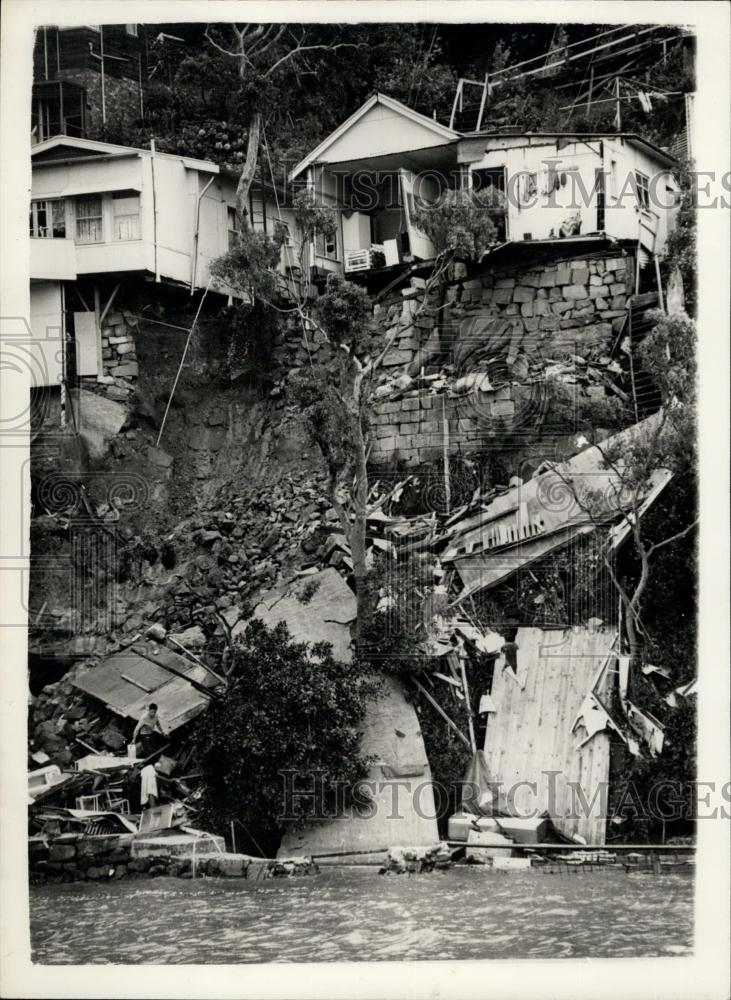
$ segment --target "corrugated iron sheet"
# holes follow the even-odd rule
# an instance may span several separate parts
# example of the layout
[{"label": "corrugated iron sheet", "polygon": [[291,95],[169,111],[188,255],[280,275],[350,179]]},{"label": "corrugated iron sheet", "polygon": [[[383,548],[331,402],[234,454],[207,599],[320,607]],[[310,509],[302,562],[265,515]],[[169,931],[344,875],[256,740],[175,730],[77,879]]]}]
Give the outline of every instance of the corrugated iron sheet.
[{"label": "corrugated iron sheet", "polygon": [[[138,720],[151,700],[157,704],[163,727],[170,733],[203,711],[209,703],[209,697],[186,679],[173,673],[162,664],[136,651],[138,647],[114,655],[78,677],[73,683],[77,688],[99,700],[120,715]],[[159,659],[175,658],[174,668],[199,683],[207,683],[199,677],[211,678],[203,668],[166,649]]]}]

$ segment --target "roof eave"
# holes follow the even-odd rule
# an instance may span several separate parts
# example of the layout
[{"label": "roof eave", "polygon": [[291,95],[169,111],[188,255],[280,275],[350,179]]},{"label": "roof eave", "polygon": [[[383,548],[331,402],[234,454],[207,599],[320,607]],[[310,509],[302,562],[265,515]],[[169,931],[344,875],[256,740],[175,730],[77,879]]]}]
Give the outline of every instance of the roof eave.
[{"label": "roof eave", "polygon": [[290,182],[294,181],[300,174],[310,166],[317,162],[318,158],[331,144],[351,127],[369,110],[379,102],[403,115],[429,128],[443,138],[455,140],[461,137],[459,133],[417,112],[398,101],[378,92],[373,95],[347,119],[331,133],[313,150],[290,171],[288,178]]}]

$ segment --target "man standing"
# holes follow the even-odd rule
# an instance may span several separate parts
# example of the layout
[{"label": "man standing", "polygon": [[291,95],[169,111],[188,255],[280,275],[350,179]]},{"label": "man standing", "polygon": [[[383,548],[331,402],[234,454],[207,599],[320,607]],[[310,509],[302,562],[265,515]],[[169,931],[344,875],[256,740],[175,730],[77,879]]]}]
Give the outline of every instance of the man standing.
[{"label": "man standing", "polygon": [[159,719],[157,705],[154,703],[150,703],[138,722],[135,728],[132,741],[139,747],[137,755],[144,759],[154,752],[154,732],[159,732],[162,736],[166,736]]}]

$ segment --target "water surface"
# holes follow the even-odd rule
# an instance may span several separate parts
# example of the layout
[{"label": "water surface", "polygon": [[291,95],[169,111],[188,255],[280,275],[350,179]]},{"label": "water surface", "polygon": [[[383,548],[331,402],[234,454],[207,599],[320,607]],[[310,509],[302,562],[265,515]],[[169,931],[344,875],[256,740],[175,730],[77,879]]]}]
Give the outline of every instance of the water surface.
[{"label": "water surface", "polygon": [[616,870],[563,874],[494,872],[477,866],[419,875],[379,876],[376,868],[325,868],[319,875],[254,883],[242,880],[158,878],[102,883],[75,883],[31,888],[31,938],[34,961],[43,964],[143,963],[176,964],[386,960],[451,960],[688,955],[692,951],[693,875],[685,872],[654,874]]}]

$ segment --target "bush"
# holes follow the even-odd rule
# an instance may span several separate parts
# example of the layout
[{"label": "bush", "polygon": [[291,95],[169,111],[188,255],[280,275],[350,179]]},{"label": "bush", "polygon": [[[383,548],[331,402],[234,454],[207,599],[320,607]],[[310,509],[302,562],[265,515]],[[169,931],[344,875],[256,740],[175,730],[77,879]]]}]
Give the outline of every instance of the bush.
[{"label": "bush", "polygon": [[[293,642],[283,621],[271,630],[257,620],[247,626],[243,640],[233,647],[231,681],[224,697],[213,702],[198,723],[194,739],[197,764],[202,772],[205,791],[200,822],[222,832],[233,818],[271,835],[284,829],[285,787],[283,772],[293,771],[302,776],[302,787],[310,790],[316,775],[322,803],[331,810],[338,801],[350,801],[343,793],[367,775],[368,760],[359,753],[360,725],[368,702],[379,689],[364,667],[334,661],[329,643],[311,645]],[[312,810],[314,800],[300,797],[294,804],[294,822],[300,825]]]},{"label": "bush", "polygon": [[415,225],[428,236],[439,254],[450,252],[458,258],[477,259],[496,241],[497,228],[493,220],[504,213],[505,201],[501,192],[494,188],[488,188],[482,191],[449,190],[435,203],[417,208],[414,217]]}]

